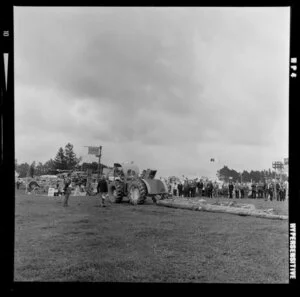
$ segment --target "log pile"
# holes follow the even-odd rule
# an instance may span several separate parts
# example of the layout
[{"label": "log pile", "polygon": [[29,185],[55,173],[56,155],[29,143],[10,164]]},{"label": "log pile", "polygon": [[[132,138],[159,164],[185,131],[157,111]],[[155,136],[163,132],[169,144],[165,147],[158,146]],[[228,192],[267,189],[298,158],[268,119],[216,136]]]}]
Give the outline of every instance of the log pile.
[{"label": "log pile", "polygon": [[178,199],[179,198],[169,199],[161,200],[157,201],[157,205],[161,206],[194,210],[203,211],[233,214],[243,216],[251,216],[263,218],[272,219],[287,220],[289,216],[275,214],[272,209],[268,209],[264,210],[260,209],[256,209],[254,205],[250,204],[242,204],[234,202],[224,202],[222,203],[218,202],[214,204],[210,204],[206,202],[206,201],[202,199],[198,200],[186,199],[182,198]]}]

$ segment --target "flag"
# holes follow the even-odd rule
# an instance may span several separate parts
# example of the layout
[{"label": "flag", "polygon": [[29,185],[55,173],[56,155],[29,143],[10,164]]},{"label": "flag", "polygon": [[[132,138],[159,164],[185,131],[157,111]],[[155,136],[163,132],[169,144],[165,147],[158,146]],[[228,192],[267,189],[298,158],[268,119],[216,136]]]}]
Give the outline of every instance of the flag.
[{"label": "flag", "polygon": [[88,147],[88,154],[96,155],[100,155],[100,147]]}]

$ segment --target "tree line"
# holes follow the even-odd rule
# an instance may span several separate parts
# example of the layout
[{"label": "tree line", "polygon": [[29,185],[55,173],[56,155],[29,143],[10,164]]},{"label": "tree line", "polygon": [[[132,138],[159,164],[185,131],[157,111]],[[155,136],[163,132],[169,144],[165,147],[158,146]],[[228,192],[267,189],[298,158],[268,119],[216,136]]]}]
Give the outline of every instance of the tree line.
[{"label": "tree line", "polygon": [[[245,170],[242,172],[238,172],[234,169],[230,169],[226,166],[224,166],[224,167],[217,171],[217,177],[221,180],[227,182],[231,180],[235,182],[251,182],[251,180],[258,183],[258,182],[262,181],[263,182],[270,179],[276,179],[274,178],[279,176],[278,175],[273,169],[271,172],[271,169],[259,171],[254,171],[252,170],[249,172]],[[282,173],[282,177],[284,181],[287,180],[287,175]]]},{"label": "tree line", "polygon": [[[29,176],[33,177],[34,176],[57,174],[61,170],[80,170],[84,171],[91,170],[92,173],[96,173],[98,169],[98,162],[93,162],[89,163],[85,162],[79,165],[82,159],[81,157],[78,158],[74,152],[74,147],[71,143],[67,143],[64,148],[60,147],[54,158],[47,161],[45,163],[33,161],[31,164],[25,163],[18,164],[17,160],[15,158],[15,169],[21,178],[24,177]],[[103,164],[99,164],[103,168],[107,168],[107,166]]]}]

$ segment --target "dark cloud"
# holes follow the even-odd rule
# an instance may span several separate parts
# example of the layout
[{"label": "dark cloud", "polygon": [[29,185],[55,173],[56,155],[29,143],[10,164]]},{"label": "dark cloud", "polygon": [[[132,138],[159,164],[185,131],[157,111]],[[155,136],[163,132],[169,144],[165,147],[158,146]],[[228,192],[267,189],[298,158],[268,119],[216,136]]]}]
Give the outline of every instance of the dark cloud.
[{"label": "dark cloud", "polygon": [[[170,94],[170,89],[175,86],[181,90],[186,100],[190,99],[196,96],[201,88],[201,84],[194,75],[194,54],[192,50],[191,31],[188,26],[182,26],[175,14],[174,19],[166,18],[168,11],[163,12],[126,9],[116,10],[101,17],[85,15],[76,17],[68,15],[47,14],[46,21],[41,14],[33,14],[32,24],[40,23],[38,27],[31,26],[27,28],[35,35],[35,48],[30,45],[22,47],[23,53],[30,61],[31,68],[27,76],[29,82],[34,83],[36,79],[41,83],[41,72],[45,85],[54,82],[59,87],[70,93],[75,97],[88,96],[96,99],[100,97],[115,102],[127,102],[124,107],[131,104],[138,108],[145,105],[149,99],[144,96],[144,87],[152,87],[168,102],[171,96],[172,102],[179,102],[183,99]],[[76,38],[82,41],[77,49],[72,48],[76,43],[73,38],[76,29]],[[154,101],[159,100],[153,96]]]}]

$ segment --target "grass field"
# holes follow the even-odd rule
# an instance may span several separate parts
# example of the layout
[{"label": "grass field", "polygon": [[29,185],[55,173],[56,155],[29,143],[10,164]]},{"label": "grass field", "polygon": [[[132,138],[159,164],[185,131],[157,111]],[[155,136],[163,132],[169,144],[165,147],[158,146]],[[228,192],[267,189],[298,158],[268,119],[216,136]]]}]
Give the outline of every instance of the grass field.
[{"label": "grass field", "polygon": [[[58,281],[135,282],[157,282],[266,283],[288,283],[288,222],[284,221],[217,213],[203,212],[169,208],[154,205],[149,198],[145,205],[133,206],[127,203],[117,204],[110,204],[105,208],[98,207],[99,203],[96,197],[70,197],[70,207],[63,208],[60,198],[29,195],[25,195],[23,191],[16,191],[15,232],[15,281]],[[288,214],[287,202],[244,199],[242,203],[254,203],[257,208],[274,208],[275,213]]]}]

